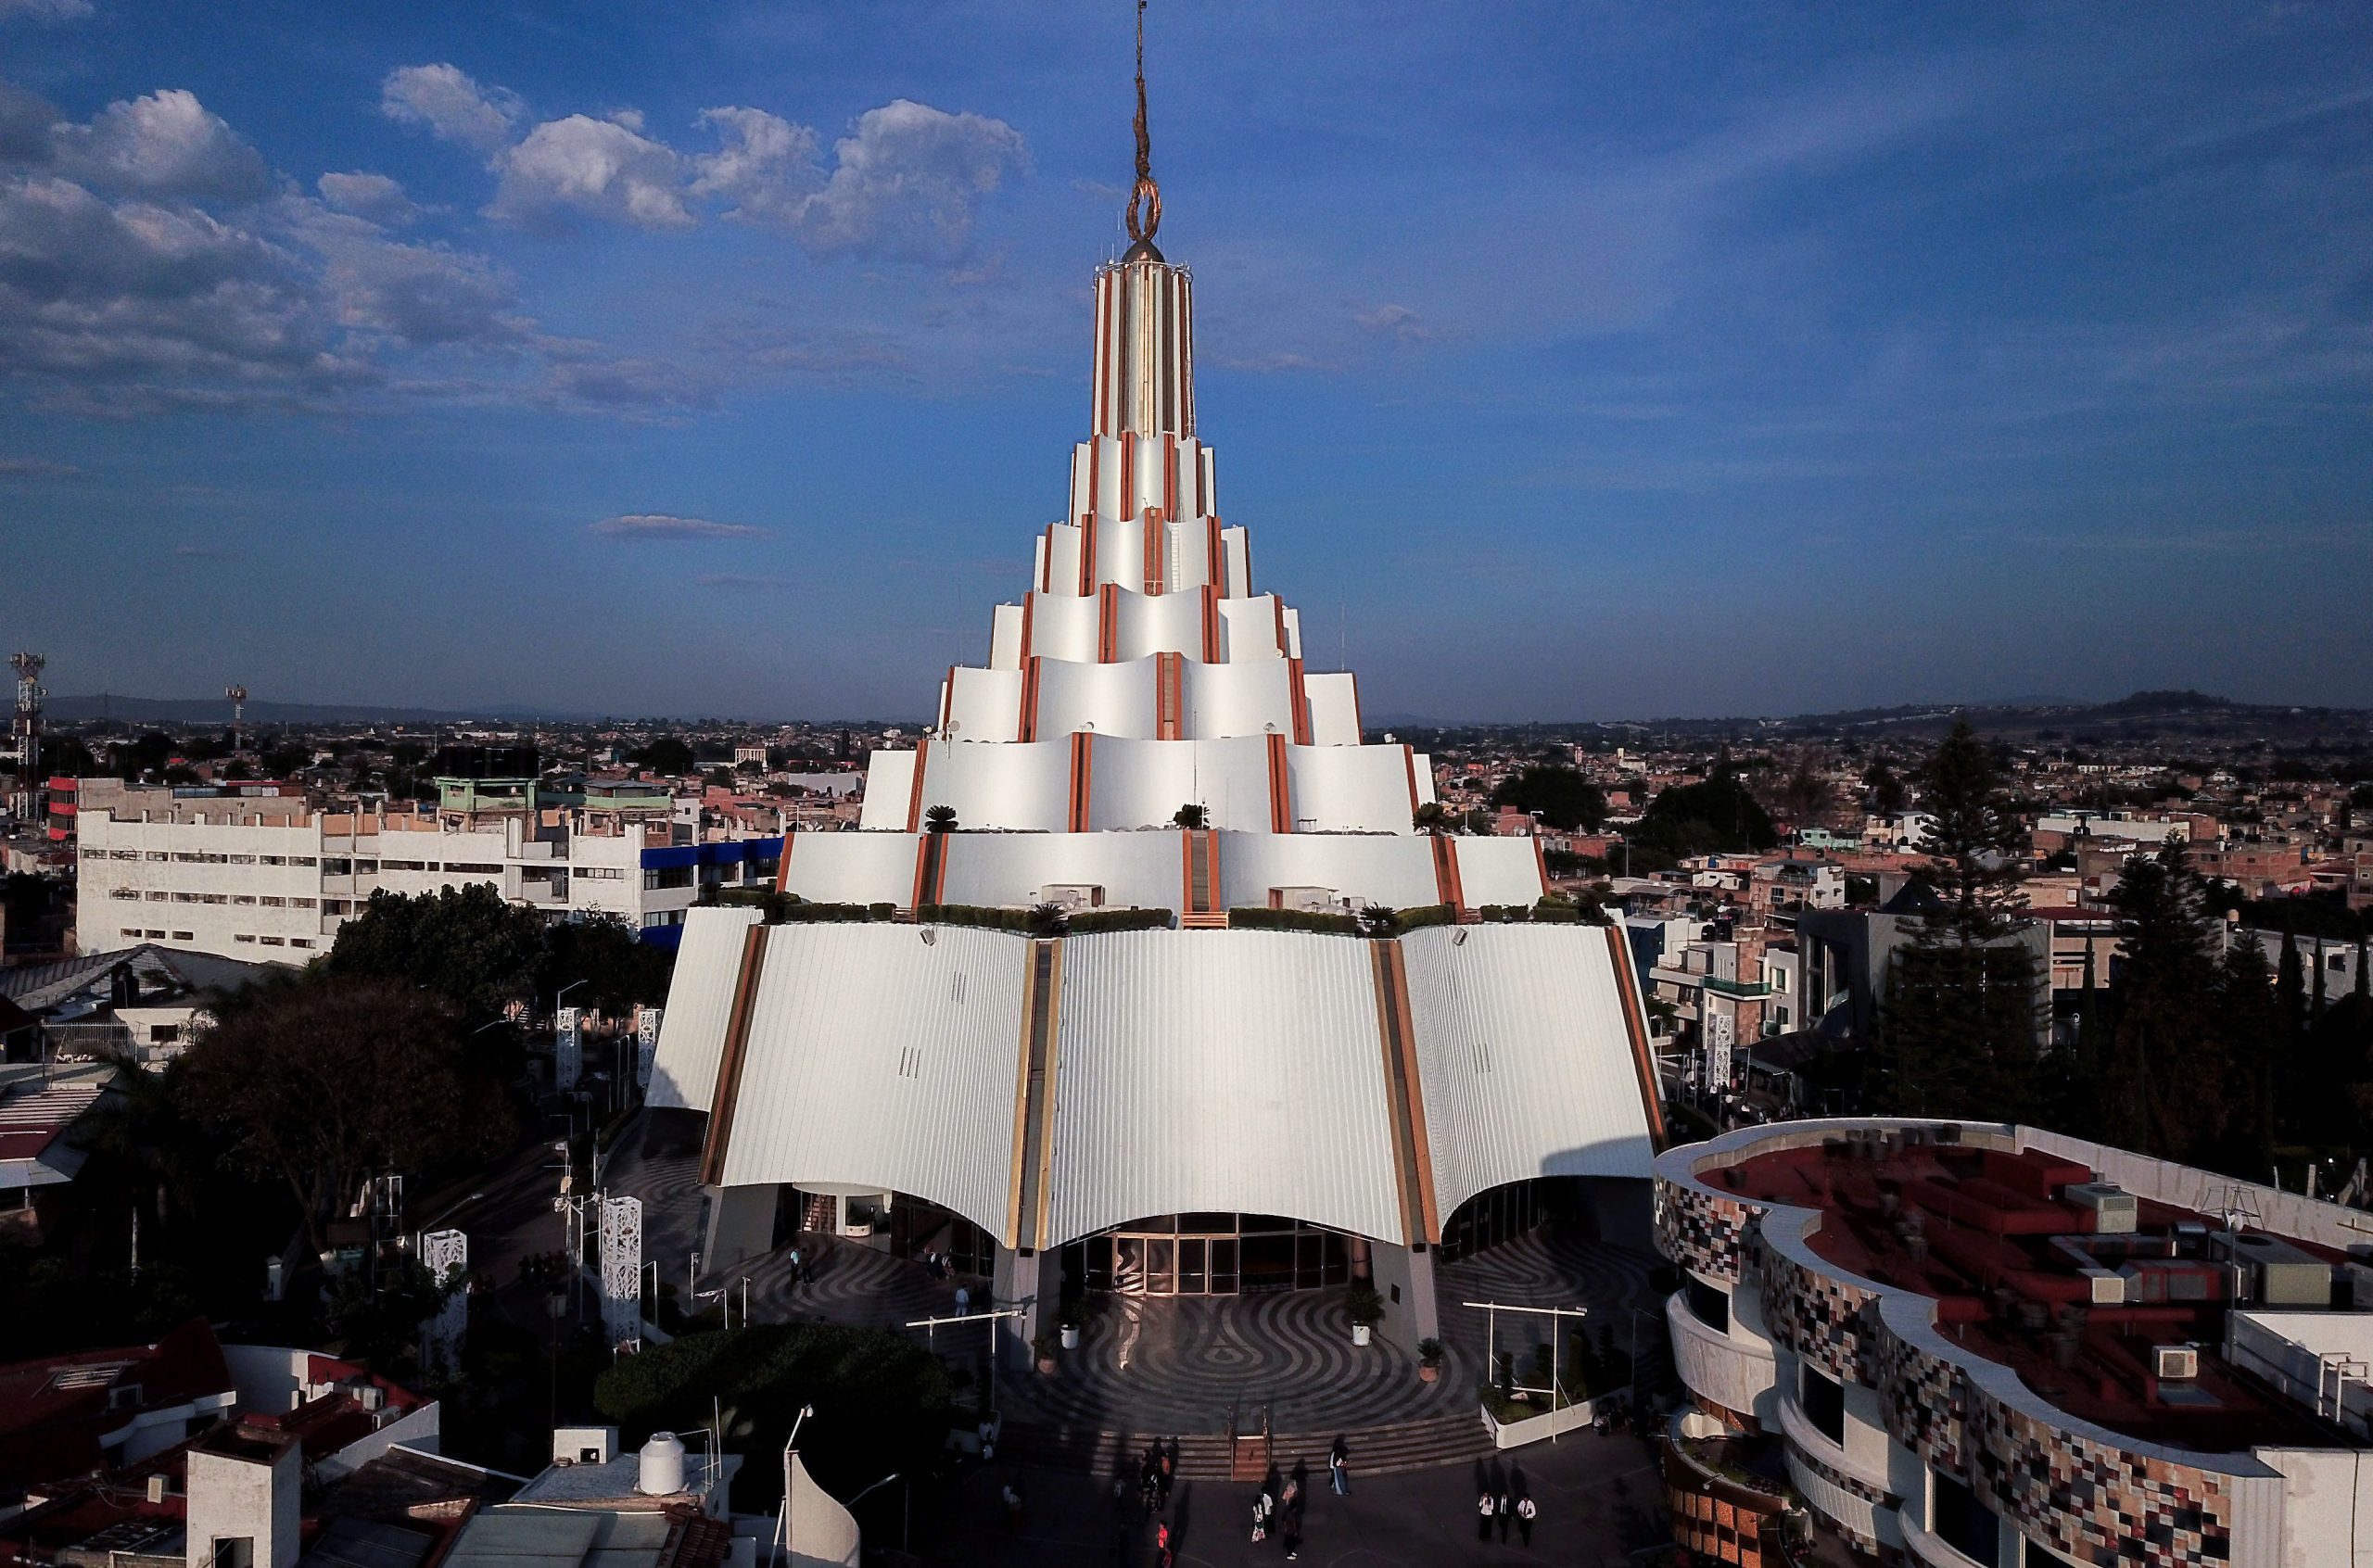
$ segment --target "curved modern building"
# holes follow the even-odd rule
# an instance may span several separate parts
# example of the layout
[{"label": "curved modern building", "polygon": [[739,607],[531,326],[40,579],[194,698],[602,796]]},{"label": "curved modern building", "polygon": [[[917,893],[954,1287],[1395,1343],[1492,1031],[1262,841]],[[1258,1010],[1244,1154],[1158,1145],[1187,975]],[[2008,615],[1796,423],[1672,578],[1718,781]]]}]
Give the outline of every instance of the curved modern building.
[{"label": "curved modern building", "polygon": [[[1658,1118],[1637,985],[1619,931],[1573,923],[1460,924],[1481,905],[1533,906],[1548,890],[1532,840],[1427,835],[1414,819],[1434,797],[1429,760],[1404,744],[1364,740],[1354,676],[1306,667],[1298,613],[1255,582],[1250,530],[1221,518],[1214,458],[1196,422],[1192,278],[1157,249],[1147,234],[1096,275],[1089,435],[1072,452],[1061,512],[1015,562],[1022,597],[994,610],[984,664],[948,670],[921,744],[870,756],[860,830],[787,837],[778,887],[807,904],[867,905],[897,920],[767,923],[750,907],[692,911],[656,1054],[651,1103],[704,1114],[711,1261],[767,1248],[796,1199],[803,1220],[856,1197],[886,1217],[892,1246],[939,1246],[996,1279],[1000,1298],[1052,1306],[1048,1257],[1081,1288],[1200,1295],[1373,1278],[1391,1304],[1384,1332],[1408,1344],[1434,1333],[1431,1253],[1523,1223],[1541,1178],[1626,1179],[1643,1201]],[[1393,939],[1246,927],[1242,911],[1340,912],[1434,907],[1442,922]],[[979,911],[1052,904],[1078,911],[1138,910],[1141,929],[1047,938],[981,927]]]},{"label": "curved modern building", "polygon": [[[1697,1406],[1732,1435],[1759,1439],[1773,1482],[1861,1551],[1929,1568],[2339,1568],[2373,1562],[2373,1451],[2368,1451],[2373,1349],[2373,1217],[2034,1128],[1894,1121],[1812,1121],[1744,1130],[1659,1156],[1655,1184],[1658,1246],[1685,1274],[1667,1307],[1676,1365]],[[1745,1562],[1760,1557],[1752,1514],[1718,1475],[1698,1497],[1667,1465],[1678,1532],[1709,1561]]]}]

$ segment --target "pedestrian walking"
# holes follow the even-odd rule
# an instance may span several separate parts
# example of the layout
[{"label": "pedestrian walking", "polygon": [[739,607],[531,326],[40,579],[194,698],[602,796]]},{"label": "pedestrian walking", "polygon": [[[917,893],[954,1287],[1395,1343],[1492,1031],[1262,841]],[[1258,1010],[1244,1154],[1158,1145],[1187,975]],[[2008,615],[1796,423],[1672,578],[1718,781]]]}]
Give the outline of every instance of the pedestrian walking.
[{"label": "pedestrian walking", "polygon": [[1517,1499],[1516,1509],[1517,1526],[1522,1545],[1529,1548],[1530,1544],[1534,1521],[1537,1516],[1537,1508],[1534,1500],[1529,1494]]},{"label": "pedestrian walking", "polygon": [[1255,1498],[1252,1504],[1252,1521],[1250,1539],[1254,1544],[1261,1544],[1265,1538],[1266,1532],[1268,1498],[1265,1493]]},{"label": "pedestrian walking", "polygon": [[1329,1451],[1328,1460],[1333,1490],[1339,1496],[1348,1496],[1348,1448],[1344,1437],[1339,1434]]},{"label": "pedestrian walking", "polygon": [[1170,1450],[1161,1448],[1158,1463],[1157,1477],[1158,1488],[1161,1506],[1166,1511],[1174,1480],[1174,1462]]},{"label": "pedestrian walking", "polygon": [[1494,1499],[1494,1507],[1500,1539],[1503,1545],[1506,1543],[1513,1516],[1512,1499],[1509,1493],[1504,1489],[1497,1494]]},{"label": "pedestrian walking", "polygon": [[1285,1511],[1282,1542],[1287,1561],[1298,1560],[1302,1530],[1302,1509],[1298,1500]]},{"label": "pedestrian walking", "polygon": [[1003,1486],[1002,1496],[1007,1511],[1009,1534],[1018,1536],[1022,1532],[1023,1521],[1023,1500],[1018,1481],[1009,1481]]},{"label": "pedestrian walking", "polygon": [[1494,1498],[1491,1492],[1485,1491],[1478,1495],[1477,1507],[1478,1521],[1478,1539],[1486,1542],[1490,1540],[1493,1522],[1496,1512]]},{"label": "pedestrian walking", "polygon": [[968,1286],[959,1285],[955,1294],[954,1301],[957,1314],[962,1316],[969,1313],[971,1306],[971,1293]]}]

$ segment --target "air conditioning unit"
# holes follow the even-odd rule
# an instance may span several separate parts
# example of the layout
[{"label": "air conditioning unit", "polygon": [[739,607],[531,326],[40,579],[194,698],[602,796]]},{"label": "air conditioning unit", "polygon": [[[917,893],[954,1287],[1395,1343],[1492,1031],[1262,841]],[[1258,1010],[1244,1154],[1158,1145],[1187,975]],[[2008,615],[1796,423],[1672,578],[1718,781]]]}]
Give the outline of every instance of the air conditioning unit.
[{"label": "air conditioning unit", "polygon": [[2137,1230],[2138,1220],[2138,1204],[2136,1197],[2111,1182],[2071,1183],[2062,1193],[2064,1200],[2091,1214],[2093,1218],[2092,1230],[2097,1233],[2132,1233]]},{"label": "air conditioning unit", "polygon": [[2163,1345],[2152,1347],[2153,1374],[2162,1381],[2184,1381],[2197,1378],[2199,1372],[2198,1349],[2188,1345]]},{"label": "air conditioning unit", "polygon": [[2093,1305],[2124,1305],[2126,1300],[2126,1279],[2118,1272],[2096,1267],[2087,1267],[2081,1271],[2089,1284],[2089,1302]]}]

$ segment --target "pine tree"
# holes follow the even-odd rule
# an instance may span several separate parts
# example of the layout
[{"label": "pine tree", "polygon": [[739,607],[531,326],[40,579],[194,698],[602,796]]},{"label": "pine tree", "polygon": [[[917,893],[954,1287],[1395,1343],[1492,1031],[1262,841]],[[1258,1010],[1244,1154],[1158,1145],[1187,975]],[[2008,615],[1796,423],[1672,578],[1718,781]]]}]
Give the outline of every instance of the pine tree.
[{"label": "pine tree", "polygon": [[2286,928],[2281,944],[2278,967],[2277,994],[2285,1031],[2294,1048],[2303,1042],[2306,1021],[2305,985],[2303,967],[2295,935]]},{"label": "pine tree", "polygon": [[1934,819],[1923,844],[1940,906],[1918,921],[1912,945],[1895,954],[1880,1005],[1878,1052],[1884,1113],[2031,1121],[2048,1107],[2049,1075],[2040,1070],[2048,1035],[2048,995],[2039,961],[2022,930],[2023,832],[1992,754],[1965,723],[1961,723],[1919,772],[1922,808]]},{"label": "pine tree", "polygon": [[2234,1109],[2229,1159],[2222,1162],[2231,1174],[2252,1180],[2265,1180],[2271,1171],[2279,1132],[2276,1075],[2284,1047],[2283,1032],[2273,993],[2272,975],[2261,946],[2253,941],[2236,941],[2228,946],[2216,976],[2215,1018],[2217,1040],[2227,1057],[2231,1076],[2226,1100]]},{"label": "pine tree", "polygon": [[2180,1160],[2222,1139],[2227,1110],[2224,1089],[2230,1076],[2210,1026],[2215,967],[2199,879],[2184,860],[2180,846],[2171,842],[2155,854],[2129,858],[2111,899],[2117,913],[2125,961],[2113,998],[2115,1010],[2093,1115],[2104,1141]]}]

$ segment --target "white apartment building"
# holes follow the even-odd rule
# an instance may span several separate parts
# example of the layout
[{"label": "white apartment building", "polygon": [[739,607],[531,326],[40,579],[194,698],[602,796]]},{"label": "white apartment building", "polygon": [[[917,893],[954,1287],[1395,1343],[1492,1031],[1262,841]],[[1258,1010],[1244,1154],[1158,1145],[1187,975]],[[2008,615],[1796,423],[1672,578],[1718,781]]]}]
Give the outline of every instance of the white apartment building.
[{"label": "white apartment building", "polygon": [[291,797],[171,799],[136,790],[117,804],[94,802],[80,827],[78,942],[83,952],[108,952],[151,942],[236,958],[300,964],[331,945],[340,923],[361,911],[376,890],[413,895],[483,882],[513,903],[564,917],[610,916],[635,927],[678,925],[701,891],[697,867],[646,868],[645,851],[671,846],[676,835],[668,816],[551,807],[498,814],[415,813],[311,808]]}]

